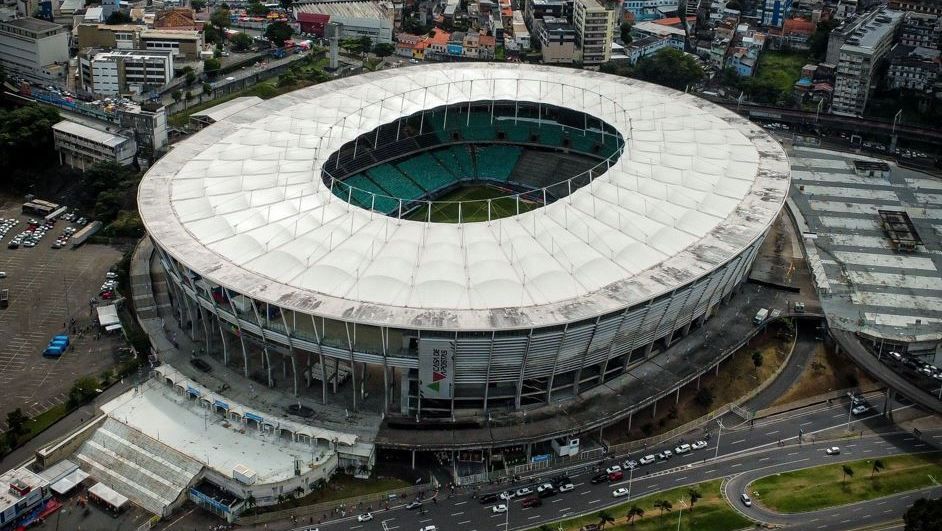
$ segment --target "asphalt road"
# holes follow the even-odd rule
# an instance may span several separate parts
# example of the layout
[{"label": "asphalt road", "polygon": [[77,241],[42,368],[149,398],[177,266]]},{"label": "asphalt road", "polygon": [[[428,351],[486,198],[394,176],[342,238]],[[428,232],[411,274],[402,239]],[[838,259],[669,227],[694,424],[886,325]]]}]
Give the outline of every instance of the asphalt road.
[{"label": "asphalt road", "polygon": [[[920,497],[938,497],[942,492],[942,485],[867,501],[804,513],[777,513],[762,506],[754,499],[751,507],[744,506],[739,497],[741,493],[746,491],[748,484],[755,480],[765,476],[793,469],[790,463],[765,467],[736,475],[725,484],[724,494],[734,508],[748,518],[779,526],[795,527],[800,526],[807,529],[838,530],[862,524],[868,524],[897,519]],[[837,456],[828,456],[824,459],[812,459],[813,463],[806,461],[805,466],[818,465],[818,461],[831,462],[844,462],[880,456],[881,450],[891,449],[885,440],[868,440],[842,447],[842,453]],[[921,443],[906,440],[905,435],[902,440],[913,445]],[[928,446],[918,448],[926,450]],[[819,454],[824,450],[818,449]]]},{"label": "asphalt road", "polygon": [[[614,499],[611,492],[618,487],[630,488],[632,498],[672,488],[738,474],[743,471],[790,470],[835,461],[824,453],[825,443],[819,439],[818,432],[843,427],[848,419],[848,405],[846,400],[832,405],[822,405],[784,414],[757,422],[750,428],[748,424],[713,434],[707,448],[643,467],[620,482],[592,485],[589,481],[595,472],[591,467],[581,467],[568,473],[576,487],[573,491],[545,499],[542,507],[522,508],[518,499],[511,502],[509,514],[494,514],[491,509],[494,504],[483,505],[467,493],[450,497],[441,492],[436,503],[425,499],[423,512],[406,510],[401,504],[373,513],[373,521],[359,523],[355,514],[342,519],[320,524],[319,530],[414,530],[433,524],[441,531],[456,529],[474,531],[503,531],[528,528],[628,501],[627,497]],[[846,460],[932,450],[942,445],[942,434],[925,433],[919,441],[909,434],[897,432],[895,427],[872,410],[869,414],[853,418],[850,427],[854,432],[862,429],[869,434],[874,430],[889,431],[882,435],[874,434],[838,443],[846,449],[837,459]],[[879,513],[870,524],[898,518],[906,507],[888,502],[891,513]],[[516,488],[540,483],[539,478],[528,478],[511,487]],[[860,526],[838,521],[829,529],[844,529]],[[875,406],[883,406],[878,393],[868,397]],[[491,486],[483,492],[495,492],[512,486]],[[659,447],[635,454],[634,458],[663,449]],[[803,430],[803,444],[798,443],[798,430]],[[894,403],[894,409],[911,408]],[[617,460],[611,459],[602,465],[614,464]],[[719,437],[719,451],[715,444]]]}]

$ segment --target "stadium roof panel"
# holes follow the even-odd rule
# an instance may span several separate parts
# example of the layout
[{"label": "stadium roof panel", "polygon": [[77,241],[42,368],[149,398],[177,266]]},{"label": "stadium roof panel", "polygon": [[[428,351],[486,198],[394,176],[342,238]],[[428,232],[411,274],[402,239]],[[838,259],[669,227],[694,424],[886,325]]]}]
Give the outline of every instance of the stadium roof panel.
[{"label": "stadium roof panel", "polygon": [[[784,151],[762,129],[730,111],[695,97],[648,83],[591,72],[541,66],[475,63],[430,65],[382,71],[321,84],[268,100],[229,116],[179,144],[146,174],[139,192],[140,210],[149,233],[170,255],[210,280],[261,301],[330,318],[403,328],[480,330],[524,328],[572,322],[621,309],[679,287],[716,269],[759,238],[778,214],[789,188],[789,169]],[[322,165],[340,146],[378,126],[422,110],[472,100],[538,101],[581,111],[608,122],[628,141],[623,154],[605,174],[562,200],[524,214],[489,222],[450,224],[400,220],[356,207],[334,196],[321,179]]]}]

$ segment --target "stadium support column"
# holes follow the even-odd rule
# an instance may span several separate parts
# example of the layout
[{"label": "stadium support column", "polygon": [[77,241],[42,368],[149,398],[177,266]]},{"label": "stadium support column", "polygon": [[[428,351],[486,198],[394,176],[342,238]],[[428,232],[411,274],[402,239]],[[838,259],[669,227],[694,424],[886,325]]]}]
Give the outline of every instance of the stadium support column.
[{"label": "stadium support column", "polygon": [[222,322],[217,316],[216,320],[216,324],[219,331],[221,344],[222,344],[223,357],[224,365],[228,367],[229,361],[229,357],[228,346],[227,342],[223,328]]},{"label": "stadium support column", "polygon": [[350,324],[345,323],[345,330],[347,337],[349,356],[350,354],[350,369],[352,381],[353,407],[353,411],[358,411],[358,405],[357,396],[359,392],[358,389],[358,380],[356,372],[356,364],[354,354],[354,350],[356,327],[355,322],[353,325],[353,335],[350,331]]},{"label": "stadium support column", "polygon": [[381,340],[383,360],[383,378],[384,392],[383,413],[384,415],[388,413],[389,401],[389,384],[388,345],[388,327],[380,327]]},{"label": "stadium support column", "polygon": [[583,353],[579,369],[576,374],[574,391],[574,395],[578,395],[581,382],[581,376],[584,369],[586,360],[591,347],[602,316],[598,316],[597,318],[585,350]]},{"label": "stadium support column", "polygon": [[533,330],[531,328],[527,337],[527,341],[520,370],[516,387],[515,408],[519,410],[521,407],[523,384],[524,376],[528,360],[530,346],[533,334]]},{"label": "stadium support column", "polygon": [[553,368],[548,381],[547,399],[546,400],[547,404],[551,403],[551,398],[555,377],[557,370],[557,366],[562,346],[565,342],[569,324],[568,323],[564,326],[563,335],[559,342],[554,360]]},{"label": "stadium support column", "polygon": [[489,412],[488,402],[490,383],[490,378],[495,337],[496,337],[496,332],[492,332],[488,356],[488,361],[486,371],[486,378],[484,384],[484,401],[483,405],[485,413]]}]

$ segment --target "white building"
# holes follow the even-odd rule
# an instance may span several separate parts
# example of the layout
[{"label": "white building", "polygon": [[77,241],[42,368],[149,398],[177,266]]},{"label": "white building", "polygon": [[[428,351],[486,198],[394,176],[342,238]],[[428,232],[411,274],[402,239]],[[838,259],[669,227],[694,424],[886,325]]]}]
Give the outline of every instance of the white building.
[{"label": "white building", "polygon": [[173,79],[173,52],[169,50],[148,50],[94,51],[79,57],[80,75],[84,89],[97,95],[109,96],[121,94],[139,94],[149,89],[163,87]]},{"label": "white building", "polygon": [[577,37],[577,45],[580,50],[583,64],[598,64],[607,62],[611,57],[612,43],[616,21],[614,4],[604,3],[604,0],[575,0],[573,22]]},{"label": "white building", "polygon": [[61,163],[84,171],[88,167],[98,162],[105,161],[112,161],[122,165],[128,165],[132,163],[137,150],[136,142],[131,138],[105,131],[67,120],[63,120],[54,125],[53,129],[55,149],[59,152]]},{"label": "white building", "polygon": [[839,48],[832,107],[832,112],[839,114],[861,115],[866,107],[874,73],[891,48],[895,34],[903,18],[904,12],[881,9],[864,16],[853,28],[849,34],[844,34],[844,42]]},{"label": "white building", "polygon": [[63,77],[68,70],[69,52],[68,34],[64,26],[33,18],[21,18],[6,22],[0,22],[0,63],[8,73],[14,73],[35,81],[48,81]]},{"label": "white building", "polygon": [[49,482],[40,476],[23,467],[6,471],[0,477],[3,487],[0,491],[0,528],[7,529],[18,518],[32,510],[49,497]]},{"label": "white building", "polygon": [[369,37],[373,43],[392,43],[395,14],[393,6],[384,2],[378,2],[358,0],[335,1],[295,4],[293,8],[295,16],[303,32],[312,33],[319,36],[324,36],[324,29],[329,22],[342,24],[341,38]]}]

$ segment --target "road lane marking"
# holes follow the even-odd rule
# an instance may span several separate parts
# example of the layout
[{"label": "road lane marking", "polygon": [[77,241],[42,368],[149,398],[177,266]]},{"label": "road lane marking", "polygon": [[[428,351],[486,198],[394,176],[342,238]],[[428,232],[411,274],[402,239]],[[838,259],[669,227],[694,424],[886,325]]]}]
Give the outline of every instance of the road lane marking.
[{"label": "road lane marking", "polygon": [[742,466],[742,463],[736,463],[738,464],[734,464],[729,468],[732,468]]},{"label": "road lane marking", "polygon": [[687,479],[688,476],[683,476],[685,477],[680,477],[675,479],[675,482],[678,482]]},{"label": "road lane marking", "polygon": [[587,503],[591,505],[591,504],[598,503],[602,500],[598,499],[597,499],[587,502]]},{"label": "road lane marking", "polygon": [[470,520],[468,520],[464,521],[458,522],[458,525],[462,525],[467,524],[471,522]]},{"label": "road lane marking", "polygon": [[579,493],[579,495],[583,495],[588,494],[592,491],[589,490]]},{"label": "road lane marking", "polygon": [[550,501],[551,503],[555,503],[563,501],[563,499],[561,498],[557,498],[555,499]]},{"label": "road lane marking", "polygon": [[779,433],[779,430],[775,430],[777,431],[768,432],[764,435],[770,436]]},{"label": "road lane marking", "polygon": [[803,426],[808,425],[814,423],[811,421],[807,421],[809,422],[805,422],[798,425],[800,426]]},{"label": "road lane marking", "polygon": [[767,457],[764,457],[757,460],[761,462],[762,461],[768,460],[771,458]]},{"label": "road lane marking", "polygon": [[431,521],[433,519],[427,519],[423,520],[419,520],[419,523],[423,523]]},{"label": "road lane marking", "polygon": [[528,517],[528,520],[531,520],[536,519],[541,517],[541,515],[536,515]]},{"label": "road lane marking", "polygon": [[465,514],[462,512],[455,512],[457,513],[453,513],[449,516],[459,516]]},{"label": "road lane marking", "polygon": [[560,509],[559,512],[566,512],[570,510],[572,508],[567,507],[566,508]]},{"label": "road lane marking", "polygon": [[742,443],[746,441],[746,439],[743,439],[732,442],[731,444],[737,444]]},{"label": "road lane marking", "polygon": [[467,501],[460,501],[462,502],[457,502],[454,504],[455,506],[462,505],[467,503]]}]

